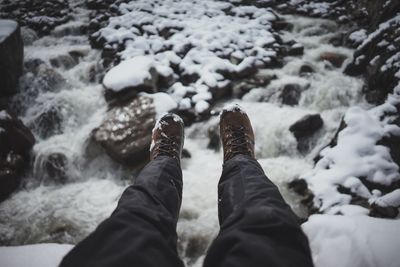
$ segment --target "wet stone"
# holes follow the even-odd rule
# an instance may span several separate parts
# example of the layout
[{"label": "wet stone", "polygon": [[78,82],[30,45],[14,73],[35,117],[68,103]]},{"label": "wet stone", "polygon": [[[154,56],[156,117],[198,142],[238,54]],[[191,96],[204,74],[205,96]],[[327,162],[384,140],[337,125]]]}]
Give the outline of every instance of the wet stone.
[{"label": "wet stone", "polygon": [[101,145],[105,150],[109,156],[118,162],[129,166],[138,164],[144,161],[148,160],[152,129],[155,123],[155,107],[151,98],[143,96],[139,96],[124,105],[112,108],[108,111],[105,119],[101,125],[93,131],[92,137],[94,141]]},{"label": "wet stone", "polygon": [[300,85],[296,84],[286,84],[283,88],[280,95],[280,98],[283,104],[291,106],[294,106],[298,104],[301,96],[301,89]]}]

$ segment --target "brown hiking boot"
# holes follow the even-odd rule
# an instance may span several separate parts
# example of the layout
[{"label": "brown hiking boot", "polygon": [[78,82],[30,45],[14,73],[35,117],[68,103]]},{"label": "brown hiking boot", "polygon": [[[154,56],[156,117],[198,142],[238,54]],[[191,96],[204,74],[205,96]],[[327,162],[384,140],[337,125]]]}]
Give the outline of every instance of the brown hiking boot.
[{"label": "brown hiking boot", "polygon": [[150,150],[150,159],[152,160],[159,156],[163,155],[175,158],[180,164],[180,160],[184,141],[184,125],[182,120],[179,116],[170,113],[163,116],[157,121],[155,126],[152,132],[152,142]]},{"label": "brown hiking boot", "polygon": [[238,104],[227,108],[224,108],[221,114],[220,119],[220,134],[223,146],[224,158],[224,162],[232,158],[236,155],[240,154],[247,155],[255,159],[254,148],[254,135],[252,127],[249,119],[247,115],[241,108]]}]

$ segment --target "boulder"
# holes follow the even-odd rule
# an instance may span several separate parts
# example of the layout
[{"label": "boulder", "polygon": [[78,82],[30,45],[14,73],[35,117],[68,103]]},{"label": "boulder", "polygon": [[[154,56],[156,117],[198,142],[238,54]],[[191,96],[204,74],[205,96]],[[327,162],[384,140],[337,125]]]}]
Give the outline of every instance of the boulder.
[{"label": "boulder", "polygon": [[297,139],[308,137],[312,135],[323,126],[323,121],[320,115],[318,114],[311,114],[305,116],[293,124],[289,129],[294,135]]},{"label": "boulder", "polygon": [[17,118],[3,109],[0,113],[0,201],[1,201],[8,197],[19,185],[23,174],[29,164],[30,156],[30,152],[35,142],[34,136],[28,128]]},{"label": "boulder", "polygon": [[8,96],[16,93],[19,78],[22,73],[23,69],[23,42],[21,36],[20,28],[17,22],[10,20],[0,20],[0,89],[0,97]]},{"label": "boulder", "polygon": [[323,61],[326,61],[332,64],[334,67],[339,68],[341,67],[344,61],[347,57],[348,56],[339,53],[329,52],[325,52],[320,55],[319,59]]},{"label": "boulder", "polygon": [[138,96],[125,105],[111,108],[108,112],[105,119],[101,125],[93,131],[92,137],[94,141],[100,144],[105,150],[109,156],[119,163],[127,165],[135,165],[148,159],[151,140],[151,135],[152,129],[155,123],[156,110],[152,98],[145,96]]}]

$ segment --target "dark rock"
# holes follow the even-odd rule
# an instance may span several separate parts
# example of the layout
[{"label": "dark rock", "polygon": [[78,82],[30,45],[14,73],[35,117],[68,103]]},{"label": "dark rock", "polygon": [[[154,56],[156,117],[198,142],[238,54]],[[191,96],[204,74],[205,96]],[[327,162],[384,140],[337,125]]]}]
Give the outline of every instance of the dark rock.
[{"label": "dark rock", "polygon": [[22,73],[23,69],[23,42],[21,36],[20,28],[15,21],[7,20],[0,20],[0,29],[2,33],[0,37],[0,97],[8,96],[16,93],[17,91],[18,80]]},{"label": "dark rock", "polygon": [[7,168],[1,168],[0,171],[0,202],[4,200],[13,192],[17,189],[20,183],[21,178],[16,172],[11,170]]},{"label": "dark rock", "polygon": [[370,206],[370,210],[369,215],[373,217],[384,218],[393,218],[393,219],[397,217],[399,213],[399,208],[397,207],[393,207],[389,206],[385,207],[382,207],[374,203]]},{"label": "dark rock", "polygon": [[370,23],[369,36],[357,49],[354,54],[352,62],[346,66],[345,73],[352,76],[362,75],[366,78],[367,86],[364,91],[365,95],[367,101],[374,104],[382,104],[386,99],[388,94],[391,93],[400,80],[395,74],[400,70],[400,64],[394,63],[398,61],[398,53],[400,53],[400,22],[395,20],[387,23],[382,27],[378,27],[378,25],[398,13],[400,9],[400,3],[397,1],[375,1],[366,5],[371,19]]},{"label": "dark rock", "polygon": [[289,47],[288,48],[288,52],[287,50],[288,55],[293,56],[298,56],[303,55],[304,51],[304,46],[298,43],[296,43],[294,44]]},{"label": "dark rock", "polygon": [[315,72],[315,71],[312,66],[308,65],[305,64],[300,67],[299,74],[301,76],[306,76],[310,75],[310,74]]},{"label": "dark rock", "polygon": [[345,55],[337,53],[331,52],[325,52],[320,55],[320,60],[327,61],[333,65],[334,67],[339,68],[341,67],[344,61],[347,57]]},{"label": "dark rock", "polygon": [[296,84],[286,84],[283,88],[280,95],[280,98],[283,104],[291,106],[297,105],[300,99],[301,95],[301,89],[300,85]]},{"label": "dark rock", "polygon": [[292,125],[289,129],[294,135],[297,139],[310,136],[312,135],[323,126],[323,121],[320,115],[318,114],[313,114],[311,115],[307,115],[302,118]]},{"label": "dark rock", "polygon": [[307,183],[304,179],[296,179],[292,181],[288,184],[288,186],[289,188],[298,194],[302,196],[304,196],[309,193],[309,191]]},{"label": "dark rock", "polygon": [[278,31],[284,30],[287,31],[291,31],[293,28],[294,27],[293,24],[286,22],[288,21],[282,20],[276,20],[274,21],[273,22],[273,28]]},{"label": "dark rock", "polygon": [[[392,135],[387,135],[389,136],[384,136],[381,140],[377,142],[377,145],[382,145],[389,148],[390,150],[390,154],[392,159],[396,164],[400,166],[400,136]],[[400,117],[397,117],[393,124],[399,127],[400,127]]]},{"label": "dark rock", "polygon": [[212,149],[216,151],[219,151],[221,146],[220,136],[219,129],[218,125],[212,125],[208,130],[208,135],[209,141],[207,147],[207,148]]},{"label": "dark rock", "polygon": [[191,158],[191,154],[187,149],[183,148],[182,153],[182,158]]},{"label": "dark rock", "polygon": [[4,0],[0,6],[0,17],[9,18],[16,20],[23,26],[27,26],[36,31],[40,35],[44,35],[49,34],[52,29],[57,26],[68,21],[70,17],[69,1],[51,0],[44,1],[36,0],[20,0],[16,1],[8,0]]},{"label": "dark rock", "polygon": [[0,111],[0,128],[3,129],[0,133],[1,138],[0,141],[0,158],[6,156],[11,151],[17,154],[23,155],[29,157],[30,148],[31,149],[35,142],[34,136],[28,128],[23,124],[21,120],[3,110],[4,111]]},{"label": "dark rock", "polygon": [[152,99],[144,96],[139,96],[122,106],[112,108],[109,110],[105,119],[101,125],[93,131],[93,140],[101,145],[105,150],[109,156],[119,163],[127,165],[136,165],[141,162],[148,160],[151,140],[151,132],[155,122],[156,111]]},{"label": "dark rock", "polygon": [[19,185],[23,174],[29,164],[30,152],[35,142],[34,137],[28,128],[24,126],[20,120],[11,114],[4,110],[0,112],[0,201],[8,197]]},{"label": "dark rock", "polygon": [[259,76],[255,75],[256,76],[244,79],[243,79],[234,83],[232,90],[233,90],[233,96],[237,98],[241,98],[247,93],[253,89],[255,88],[266,87],[272,80],[277,78],[276,75]]},{"label": "dark rock", "polygon": [[182,119],[184,122],[185,126],[189,126],[193,124],[196,120],[196,112],[192,109],[184,109],[176,111],[177,115],[179,115]]},{"label": "dark rock", "polygon": [[305,154],[315,145],[312,138],[316,133],[323,125],[323,120],[319,114],[315,114],[313,115],[307,115],[292,125],[289,129],[295,137],[297,141],[297,148],[300,153]]}]

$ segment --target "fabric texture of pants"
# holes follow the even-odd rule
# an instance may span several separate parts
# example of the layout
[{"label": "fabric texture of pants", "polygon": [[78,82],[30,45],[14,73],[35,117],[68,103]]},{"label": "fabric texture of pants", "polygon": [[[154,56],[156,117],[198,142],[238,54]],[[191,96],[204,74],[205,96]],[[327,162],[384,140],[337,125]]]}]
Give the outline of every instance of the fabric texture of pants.
[{"label": "fabric texture of pants", "polygon": [[[294,266],[298,267],[313,266],[311,255],[307,239],[300,227],[297,217],[283,199],[277,188],[266,176],[257,161],[247,156],[239,155],[227,161],[224,165],[218,188],[219,221],[221,226],[219,234],[210,247],[204,262],[204,267],[267,267]],[[107,219],[91,234],[66,255],[61,263],[60,267],[78,267],[82,266],[105,267],[179,267],[184,266],[177,253],[177,237],[176,228],[182,196],[182,172],[176,160],[165,156],[161,156],[150,162],[143,170],[134,184],[125,190],[114,213]]]}]

